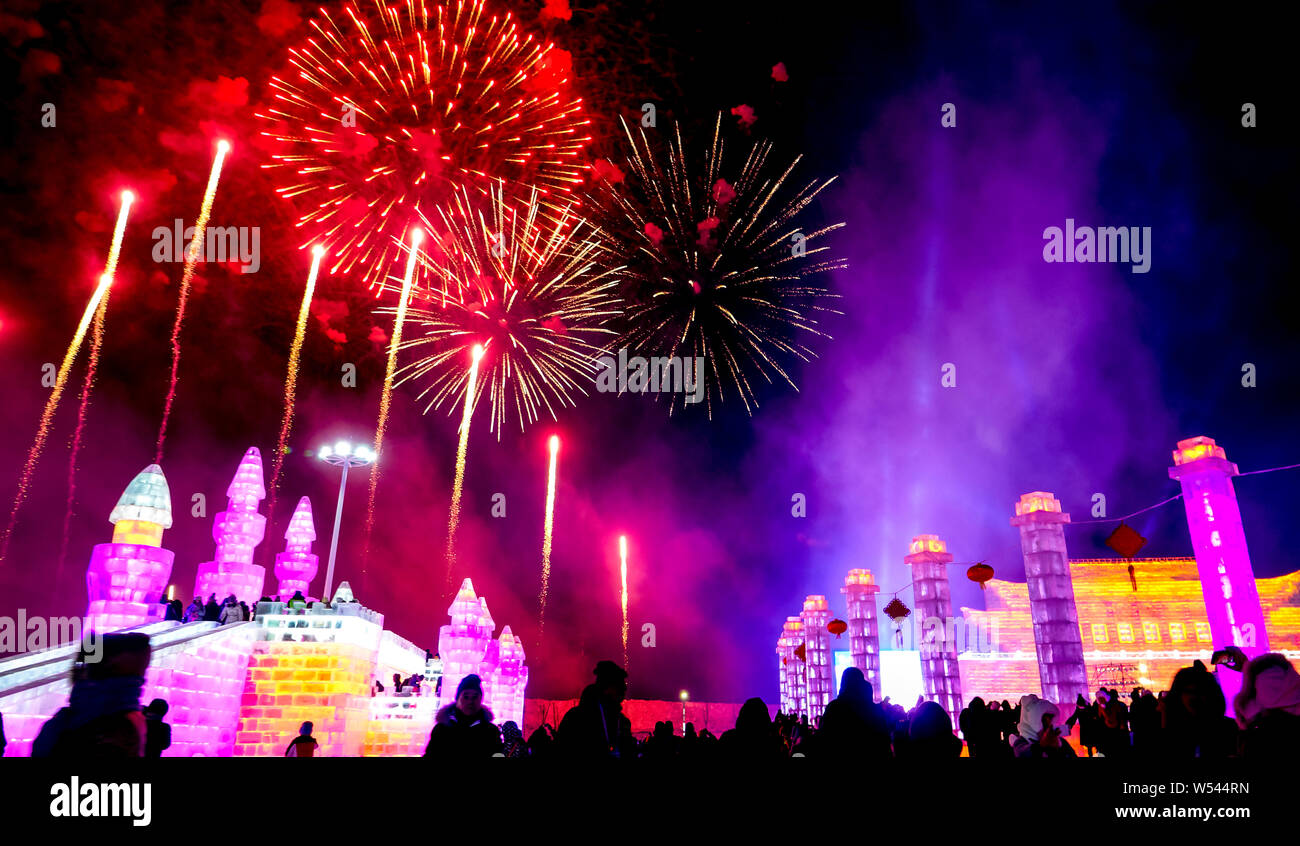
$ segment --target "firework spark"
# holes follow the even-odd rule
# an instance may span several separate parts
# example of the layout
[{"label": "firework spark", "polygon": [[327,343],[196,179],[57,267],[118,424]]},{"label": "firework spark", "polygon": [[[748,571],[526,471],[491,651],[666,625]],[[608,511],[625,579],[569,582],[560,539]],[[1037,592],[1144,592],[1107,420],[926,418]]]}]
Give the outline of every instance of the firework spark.
[{"label": "firework spark", "polygon": [[548,440],[549,462],[547,492],[545,510],[542,552],[542,578],[539,599],[539,643],[544,633],[545,610],[547,601],[551,564],[552,539],[558,456],[560,441],[559,436],[553,435]]},{"label": "firework spark", "polygon": [[445,588],[450,590],[452,571],[455,559],[455,539],[459,522],[461,500],[471,420],[475,401],[476,384],[480,361],[484,354],[484,348],[476,345],[472,351],[472,362],[468,374],[465,400],[459,436],[452,495],[450,503],[446,557],[446,571]]},{"label": "firework spark", "polygon": [[320,264],[325,250],[317,244],[311,250],[312,260],[299,311],[289,355],[286,376],[282,420],[274,459],[269,497],[268,513],[274,516],[276,495],[296,405],[296,387],[300,357]]},{"label": "firework spark", "polygon": [[426,384],[418,396],[427,411],[447,405],[451,414],[468,378],[462,363],[470,347],[481,344],[486,352],[479,374],[484,387],[477,393],[491,403],[490,428],[500,438],[507,414],[517,419],[521,432],[543,412],[556,418],[556,407],[573,406],[575,396],[594,383],[598,359],[615,333],[605,325],[618,313],[617,280],[621,268],[610,266],[595,233],[568,208],[547,212],[535,191],[522,209],[506,203],[500,190],[492,190],[486,200],[458,191],[448,209],[440,209],[430,247],[426,281],[417,297],[425,304],[411,309],[410,320],[421,327],[421,334],[405,343],[418,357],[402,368],[400,382],[419,380]]},{"label": "firework spark", "polygon": [[298,222],[311,242],[321,242],[336,260],[328,272],[356,273],[372,287],[383,287],[404,222],[442,202],[454,188],[475,185],[483,189],[497,180],[537,187],[546,197],[565,198],[582,180],[581,152],[590,140],[581,100],[569,94],[567,55],[523,32],[511,14],[490,10],[485,0],[460,0],[430,7],[414,0],[403,3],[353,0],[336,17],[321,9],[306,43],[290,51],[290,72],[271,79],[274,100],[260,117],[271,123],[265,134],[282,146],[267,166],[282,174],[286,183],[277,192],[303,209]]},{"label": "firework spark", "polygon": [[624,658],[624,668],[628,666],[628,638],[629,632],[628,609],[628,575],[627,562],[628,556],[626,535],[621,535],[619,539],[621,586],[622,630],[622,639]]},{"label": "firework spark", "polygon": [[[19,485],[3,535],[0,539],[0,563],[5,559],[18,514],[28,494],[33,474],[49,435],[49,428],[67,382],[68,375],[91,323],[95,322],[97,339],[91,352],[97,364],[98,340],[102,340],[103,311],[114,277],[131,205],[135,199],[131,191],[122,191],[121,204],[105,268],[87,305],[56,375],[55,382],[40,418],[35,439],[20,475]],[[88,394],[94,375],[93,368],[88,370],[84,385],[77,429],[74,435],[70,480],[75,473],[75,461]],[[65,515],[64,552],[60,556],[60,565],[66,550],[66,535],[70,517]],[[70,487],[69,500],[69,515],[73,493]]]},{"label": "firework spark", "polygon": [[168,391],[166,398],[156,446],[155,463],[161,464],[168,423],[176,392],[181,352],[180,337],[195,267],[201,256],[206,228],[214,200],[224,158],[230,149],[230,144],[222,139],[218,144],[216,153],[205,190],[199,215],[195,222],[194,233],[186,252],[182,274],[177,308],[171,336],[172,359]]},{"label": "firework spark", "polygon": [[[737,169],[726,159],[720,114],[701,168],[695,158],[689,158],[678,127],[665,146],[652,142],[642,128],[635,133],[624,121],[629,177],[599,179],[589,196],[591,214],[612,251],[627,265],[625,296],[628,300],[620,342],[634,355],[691,357],[707,361],[705,392],[710,417],[715,404],[734,394],[751,414],[757,405],[756,382],[781,380],[798,390],[788,367],[789,359],[808,360],[816,355],[803,341],[806,336],[826,336],[818,327],[817,316],[834,311],[822,304],[831,295],[810,278],[846,266],[843,260],[822,257],[828,247],[817,245],[818,239],[844,226],[840,223],[808,229],[800,215],[834,179],[795,184],[791,178],[800,158],[786,165],[775,164],[770,142],[751,142]],[[670,392],[669,413],[686,395]]]},{"label": "firework spark", "polygon": [[[373,446],[373,451],[378,462],[381,452],[390,410],[394,376],[396,371],[397,352],[400,347],[416,270],[419,262],[420,250],[425,234],[421,228],[413,227],[409,234],[409,250],[398,305],[394,312],[394,323],[387,356],[385,375],[381,390],[380,405]],[[369,550],[369,541],[374,523],[374,513],[380,465],[377,463],[371,470],[365,528],[365,550],[363,554],[363,581]]]}]

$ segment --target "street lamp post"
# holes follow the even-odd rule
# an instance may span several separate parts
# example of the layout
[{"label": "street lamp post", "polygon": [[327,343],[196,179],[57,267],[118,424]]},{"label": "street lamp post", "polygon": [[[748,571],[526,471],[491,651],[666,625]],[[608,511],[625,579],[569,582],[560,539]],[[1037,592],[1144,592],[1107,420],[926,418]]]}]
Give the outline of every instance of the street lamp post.
[{"label": "street lamp post", "polygon": [[686,707],[689,696],[688,692],[686,690],[682,690],[680,696],[682,703],[682,716],[683,736],[685,736],[687,723],[686,714]]},{"label": "street lamp post", "polygon": [[347,477],[349,468],[366,466],[374,462],[376,457],[371,449],[363,445],[354,447],[346,441],[340,441],[332,447],[324,446],[317,451],[317,457],[333,465],[342,467],[342,475],[338,497],[325,583],[322,599],[326,602],[330,602],[330,594],[333,584],[336,556]]}]

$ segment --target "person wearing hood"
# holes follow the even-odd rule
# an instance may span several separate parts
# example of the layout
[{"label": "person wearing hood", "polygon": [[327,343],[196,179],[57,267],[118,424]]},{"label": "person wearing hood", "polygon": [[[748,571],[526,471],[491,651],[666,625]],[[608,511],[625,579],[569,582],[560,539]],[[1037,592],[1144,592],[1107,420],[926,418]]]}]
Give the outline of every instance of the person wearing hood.
[{"label": "person wearing hood", "polygon": [[874,690],[859,667],[849,667],[843,672],[838,696],[828,704],[821,719],[812,751],[822,757],[852,760],[882,760],[892,757],[888,728],[883,712],[874,700]]},{"label": "person wearing hood", "polygon": [[200,621],[204,619],[205,608],[201,598],[196,596],[191,603],[186,609],[182,619],[184,623]]},{"label": "person wearing hood", "polygon": [[918,761],[945,760],[960,757],[962,749],[962,741],[954,735],[951,717],[937,702],[925,701],[911,713],[906,742],[900,745],[898,757]]},{"label": "person wearing hood", "polygon": [[140,708],[140,698],[150,657],[150,641],[147,635],[136,633],[103,635],[100,661],[86,662],[84,649],[73,666],[72,687],[68,704],[43,725],[32,746],[32,757],[75,759],[137,758],[145,755],[147,730],[145,717]]},{"label": "person wearing hood", "polygon": [[596,681],[584,689],[578,704],[567,711],[556,732],[557,749],[564,755],[573,759],[634,758],[636,751],[630,721],[622,712],[622,705],[627,693],[627,672],[613,661],[599,661],[593,671]]},{"label": "person wearing hood", "polygon": [[243,622],[246,618],[242,608],[233,594],[226,598],[223,604],[218,620],[220,624],[225,625],[231,623]]},{"label": "person wearing hood", "polygon": [[216,600],[215,594],[212,593],[204,606],[203,620],[213,622],[219,622],[222,607]]},{"label": "person wearing hood", "polygon": [[1242,757],[1259,760],[1295,761],[1300,752],[1300,674],[1281,653],[1267,653],[1254,658],[1245,667],[1242,689],[1233,702],[1236,723],[1241,729],[1240,746]]},{"label": "person wearing hood", "polygon": [[320,746],[312,735],[314,728],[313,722],[307,721],[300,726],[299,735],[294,738],[286,748],[284,757],[313,757]]},{"label": "person wearing hood", "polygon": [[754,697],[745,701],[738,714],[735,727],[723,733],[719,741],[720,757],[735,761],[751,763],[775,761],[786,757],[784,746],[769,716],[768,709],[761,698]]},{"label": "person wearing hood", "polygon": [[1073,749],[1062,736],[1061,728],[1054,723],[1059,716],[1059,709],[1054,703],[1029,693],[1020,700],[1020,721],[1017,728],[1017,736],[1012,746],[1016,758],[1070,758],[1077,757]]},{"label": "person wearing hood", "polygon": [[454,702],[438,711],[424,756],[447,761],[460,761],[491,757],[502,750],[500,730],[492,723],[493,715],[482,703],[483,693],[479,676],[471,674],[464,677],[458,685]]},{"label": "person wearing hood", "polygon": [[529,751],[521,730],[514,721],[507,721],[501,726],[504,758],[518,758],[528,756]]}]

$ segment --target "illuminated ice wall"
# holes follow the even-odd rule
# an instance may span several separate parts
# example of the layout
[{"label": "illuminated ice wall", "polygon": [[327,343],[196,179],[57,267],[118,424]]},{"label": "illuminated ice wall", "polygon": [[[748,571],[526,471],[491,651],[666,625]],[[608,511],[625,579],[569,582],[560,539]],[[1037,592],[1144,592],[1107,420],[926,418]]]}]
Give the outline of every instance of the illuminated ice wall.
[{"label": "illuminated ice wall", "polygon": [[955,631],[947,566],[953,559],[944,542],[934,534],[922,534],[913,538],[909,553],[904,559],[911,569],[915,599],[921,622],[921,635],[920,651],[926,698],[939,703],[949,714],[955,726],[963,706],[960,673],[956,645],[947,635]]},{"label": "illuminated ice wall", "polygon": [[263,595],[265,568],[253,563],[254,551],[265,535],[266,517],[257,512],[266,495],[260,451],[252,446],[245,454],[227,490],[228,506],[214,520],[213,533],[216,549],[214,560],[200,564],[197,572],[194,595],[205,599],[214,593],[218,602],[230,594],[252,605]]},{"label": "illuminated ice wall", "polygon": [[1069,514],[1062,512],[1060,502],[1050,493],[1038,491],[1021,495],[1010,524],[1019,528],[1028,590],[1042,696],[1055,703],[1073,703],[1079,695],[1088,695],[1087,673],[1063,525],[1070,521]]},{"label": "illuminated ice wall", "polygon": [[312,543],[316,538],[313,516],[309,497],[303,496],[298,503],[284,535],[286,542],[285,551],[276,555],[274,571],[278,581],[278,595],[284,601],[288,601],[297,591],[301,591],[304,597],[310,597],[309,584],[318,571],[319,557],[311,552]]},{"label": "illuminated ice wall", "polygon": [[[1173,454],[1174,466],[1169,469],[1169,475],[1181,484],[1184,504],[1214,646],[1237,645],[1251,657],[1270,651],[1268,635],[1246,542],[1232,477],[1239,474],[1237,466],[1227,460],[1225,452],[1211,437],[1199,436],[1179,441]],[[1240,689],[1240,679],[1230,674],[1220,676],[1229,702]]]},{"label": "illuminated ice wall", "polygon": [[868,682],[872,685],[874,697],[878,700],[882,697],[881,690],[879,632],[878,628],[875,595],[880,589],[874,582],[871,572],[865,569],[852,569],[848,573],[841,591],[847,598],[847,621],[852,665],[863,671]]},{"label": "illuminated ice wall", "polygon": [[150,464],[131,481],[110,514],[109,520],[114,526],[112,542],[95,545],[93,549],[86,576],[88,599],[86,629],[104,632],[160,621],[166,609],[158,603],[166,590],[174,559],[174,552],[160,547],[163,531],[172,526],[171,504],[168,484],[158,464]]}]

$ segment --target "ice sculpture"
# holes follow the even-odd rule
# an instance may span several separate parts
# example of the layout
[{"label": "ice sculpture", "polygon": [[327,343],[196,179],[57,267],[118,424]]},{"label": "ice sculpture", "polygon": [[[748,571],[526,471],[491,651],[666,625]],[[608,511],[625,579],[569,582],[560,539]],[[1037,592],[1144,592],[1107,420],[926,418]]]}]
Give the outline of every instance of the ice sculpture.
[{"label": "ice sculpture", "polygon": [[169,579],[174,560],[174,552],[160,547],[163,531],[172,526],[171,502],[168,484],[158,464],[152,464],[135,476],[108,517],[114,526],[113,541],[94,546],[86,577],[89,602],[86,629],[104,632],[161,620],[166,610],[160,603]]},{"label": "ice sculpture", "polygon": [[833,667],[829,644],[829,633],[826,628],[831,616],[827,600],[824,595],[811,595],[806,598],[801,616],[803,626],[807,683],[807,705],[810,722],[819,720],[832,697],[832,683]]},{"label": "ice sculpture", "polygon": [[452,622],[440,628],[438,644],[438,651],[444,662],[444,671],[439,702],[440,707],[454,702],[457,686],[466,675],[480,673],[482,661],[491,640],[494,626],[484,604],[475,593],[471,580],[467,577],[460,587],[456,597],[448,610]]},{"label": "ice sculpture", "polygon": [[300,590],[305,598],[309,596],[309,584],[318,571],[319,556],[311,553],[311,546],[316,537],[310,499],[304,495],[299,501],[284,535],[286,542],[285,551],[276,555],[274,572],[278,580],[278,594],[285,602]]},{"label": "ice sculpture", "polygon": [[[1169,475],[1180,483],[1214,648],[1236,645],[1252,658],[1271,650],[1232,478],[1239,473],[1238,466],[1227,460],[1225,452],[1211,437],[1199,436],[1178,442]],[[1241,687],[1241,675],[1232,672],[1217,674],[1229,703]]]},{"label": "ice sculpture", "polygon": [[1070,522],[1070,515],[1062,512],[1060,503],[1051,493],[1036,491],[1021,496],[1015,507],[1016,516],[1011,519],[1011,525],[1019,527],[1043,698],[1059,704],[1074,702],[1079,695],[1088,696],[1087,675],[1063,525]]},{"label": "ice sculpture", "polygon": [[801,617],[789,616],[783,628],[783,635],[778,647],[782,649],[782,664],[786,680],[786,699],[782,707],[784,713],[798,715],[808,714],[805,663],[800,657],[800,648],[803,644],[803,623]]},{"label": "ice sculpture", "polygon": [[503,629],[498,640],[498,662],[492,674],[492,705],[498,725],[511,720],[523,729],[523,682],[526,678],[526,669],[524,665],[524,650],[522,642],[513,635],[511,628],[507,625]]},{"label": "ice sculpture", "polygon": [[948,637],[955,632],[947,566],[953,559],[943,540],[932,534],[922,534],[913,538],[909,554],[903,560],[911,567],[916,605],[921,626],[920,651],[922,675],[926,698],[941,704],[956,726],[962,706],[961,681],[955,640]]},{"label": "ice sculpture", "polygon": [[865,569],[852,569],[847,574],[841,592],[847,596],[848,633],[850,640],[850,652],[854,666],[862,670],[868,682],[872,685],[874,697],[878,700],[881,696],[879,640],[875,595],[880,589],[874,582],[872,573]]},{"label": "ice sculpture", "polygon": [[265,568],[253,563],[254,549],[264,539],[266,518],[257,511],[266,495],[260,451],[252,446],[245,454],[227,490],[228,504],[226,510],[216,515],[213,527],[213,538],[217,545],[214,560],[200,564],[197,572],[194,595],[204,598],[214,594],[219,602],[229,594],[253,604],[264,594]]}]

